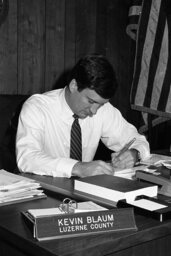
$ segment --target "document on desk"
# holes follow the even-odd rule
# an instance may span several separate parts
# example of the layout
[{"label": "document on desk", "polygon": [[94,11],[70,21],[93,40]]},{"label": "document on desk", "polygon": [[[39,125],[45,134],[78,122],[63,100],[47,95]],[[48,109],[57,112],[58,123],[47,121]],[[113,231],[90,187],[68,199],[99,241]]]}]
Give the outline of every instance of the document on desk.
[{"label": "document on desk", "polygon": [[133,179],[135,177],[137,169],[138,170],[147,170],[147,166],[145,165],[138,165],[140,166],[135,166],[131,168],[127,169],[118,169],[114,172],[114,176],[128,179]]},{"label": "document on desk", "polygon": [[135,214],[136,213],[142,215],[148,216],[159,220],[161,222],[165,220],[171,219],[171,203],[163,198],[164,199],[162,199],[158,197],[152,198],[145,196],[139,196],[133,201],[127,201],[127,202],[124,200],[119,201],[117,205],[119,208],[126,207],[134,207]]},{"label": "document on desk", "polygon": [[19,183],[23,183],[23,181],[26,182],[26,181],[30,183],[31,182],[36,182],[32,179],[31,179],[17,175],[13,173],[7,171],[3,169],[1,169],[0,172],[0,189],[5,188],[3,187],[8,188],[12,188],[17,187]]},{"label": "document on desk", "polygon": [[156,154],[151,154],[149,157],[140,162],[142,164],[150,166],[148,165],[154,165],[158,166],[162,164],[162,162],[167,160],[171,160],[171,157],[166,155]]},{"label": "document on desk", "polygon": [[131,205],[142,208],[143,209],[149,210],[150,211],[154,211],[168,207],[167,205],[162,204],[148,200],[149,199],[138,199],[140,200],[136,200],[132,202],[131,201]]},{"label": "document on desk", "polygon": [[[115,173],[114,171],[114,176],[119,177],[125,178],[128,179],[132,179],[135,177],[136,173],[136,171],[144,171],[148,173],[154,173],[157,169],[158,166],[162,165],[170,169],[171,167],[171,158],[170,156],[155,154],[151,154],[150,157],[149,157],[143,161],[141,161],[139,165],[133,167],[128,169],[116,169]],[[150,168],[151,165],[153,165],[153,168]],[[156,166],[156,170],[155,168]]]},{"label": "document on desk", "polygon": [[0,172],[0,206],[2,206],[8,204],[19,202],[24,202],[22,201],[37,199],[46,197],[39,183],[31,179],[26,178],[19,175],[14,174],[1,169]]}]

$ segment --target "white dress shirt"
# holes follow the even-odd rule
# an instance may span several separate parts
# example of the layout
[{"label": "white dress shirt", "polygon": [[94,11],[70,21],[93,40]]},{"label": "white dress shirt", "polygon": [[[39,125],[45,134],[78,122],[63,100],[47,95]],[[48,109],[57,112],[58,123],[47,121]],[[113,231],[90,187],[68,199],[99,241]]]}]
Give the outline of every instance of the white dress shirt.
[{"label": "white dress shirt", "polygon": [[[65,89],[60,89],[40,94],[36,94],[32,96],[24,103],[19,119],[16,141],[16,150],[18,167],[20,171],[25,172],[33,173],[41,175],[48,175],[56,177],[71,177],[72,168],[78,160],[69,159],[70,151],[70,132],[73,119],[73,114],[65,99]],[[131,147],[137,149],[140,153],[142,159],[143,159],[149,156],[149,145],[144,136],[140,135],[137,131],[135,127],[126,121],[118,110],[109,103],[106,103],[101,107],[93,117],[87,117],[84,119],[79,119],[82,132],[82,161],[87,162],[92,161],[96,152],[100,138],[106,146],[112,150],[117,152],[129,141],[136,136],[136,140]]]}]

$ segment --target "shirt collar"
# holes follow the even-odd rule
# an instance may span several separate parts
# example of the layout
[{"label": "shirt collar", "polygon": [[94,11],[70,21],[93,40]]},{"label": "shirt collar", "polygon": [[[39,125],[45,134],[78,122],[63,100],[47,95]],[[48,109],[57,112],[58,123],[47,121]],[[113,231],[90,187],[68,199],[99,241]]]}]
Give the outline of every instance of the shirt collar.
[{"label": "shirt collar", "polygon": [[73,119],[73,114],[74,114],[70,107],[69,106],[66,100],[65,96],[66,86],[63,91],[61,97],[62,95],[62,106],[63,110],[65,113],[65,118],[70,119],[74,120]]}]

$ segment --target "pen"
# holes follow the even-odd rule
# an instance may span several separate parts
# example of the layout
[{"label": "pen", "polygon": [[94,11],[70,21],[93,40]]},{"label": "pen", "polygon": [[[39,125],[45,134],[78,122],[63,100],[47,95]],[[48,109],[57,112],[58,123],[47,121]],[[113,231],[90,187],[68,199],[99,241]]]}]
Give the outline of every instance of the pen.
[{"label": "pen", "polygon": [[118,157],[125,152],[126,152],[136,139],[137,138],[134,138],[126,144],[121,150],[117,156]]}]

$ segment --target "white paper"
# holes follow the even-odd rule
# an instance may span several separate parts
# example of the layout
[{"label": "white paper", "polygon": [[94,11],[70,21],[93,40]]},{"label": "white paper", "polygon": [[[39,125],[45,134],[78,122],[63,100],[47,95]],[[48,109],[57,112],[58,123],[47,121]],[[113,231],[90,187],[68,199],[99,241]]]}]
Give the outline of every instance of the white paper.
[{"label": "white paper", "polygon": [[38,209],[29,209],[27,212],[31,214],[34,218],[44,216],[49,216],[62,214],[64,212],[60,212],[62,211],[57,207],[56,208],[52,208]]},{"label": "white paper", "polygon": [[168,207],[168,206],[154,202],[147,199],[139,199],[141,200],[136,200],[131,202],[127,202],[130,203],[132,205],[145,209],[151,211],[153,211]]},{"label": "white paper", "polygon": [[114,176],[119,177],[130,179],[133,179],[135,175],[137,170],[147,170],[147,166],[143,165],[139,165],[141,166],[137,166],[127,169],[117,170],[114,172]]},{"label": "white paper", "polygon": [[[61,208],[55,207],[57,208],[52,208],[34,209],[29,209],[27,212],[33,216],[35,218],[37,217],[50,216],[62,214],[65,214],[65,212],[63,212],[59,209]],[[77,209],[73,212],[77,213],[84,212],[94,211],[107,210],[107,208],[105,208],[91,201],[86,201],[77,204]]]},{"label": "white paper", "polygon": [[141,164],[150,165],[157,165],[155,166],[161,165],[162,161],[165,160],[171,160],[171,157],[166,155],[155,154],[151,154],[150,157],[147,158],[140,162]]},{"label": "white paper", "polygon": [[105,208],[91,201],[88,201],[84,202],[78,203],[77,208],[75,211],[75,213],[84,212],[94,211],[98,211],[107,210],[107,208]]},{"label": "white paper", "polygon": [[0,189],[7,188],[16,187],[21,184],[30,183],[35,182],[34,180],[20,176],[21,175],[17,175],[6,171],[2,169],[0,171]]},{"label": "white paper", "polygon": [[2,204],[8,202],[17,201],[27,198],[31,198],[31,197],[44,195],[43,192],[43,190],[41,190],[37,189],[41,187],[39,183],[34,181],[34,180],[23,177],[19,175],[8,172],[2,169],[0,171],[0,204]]}]

